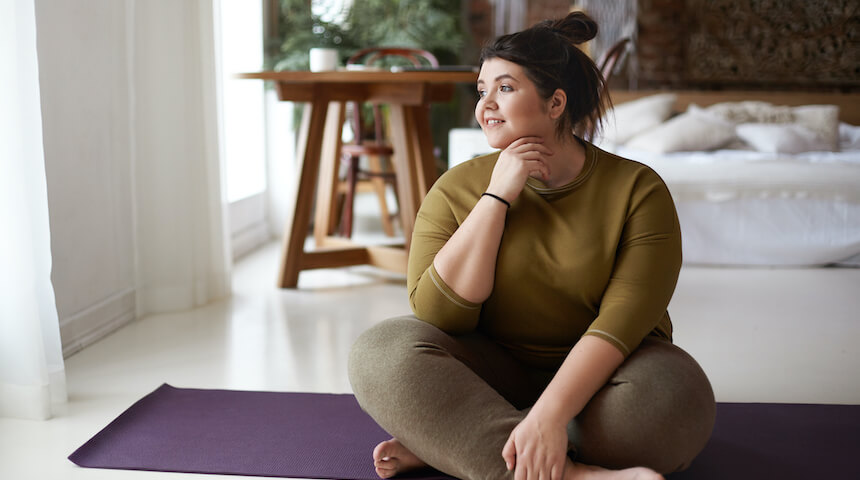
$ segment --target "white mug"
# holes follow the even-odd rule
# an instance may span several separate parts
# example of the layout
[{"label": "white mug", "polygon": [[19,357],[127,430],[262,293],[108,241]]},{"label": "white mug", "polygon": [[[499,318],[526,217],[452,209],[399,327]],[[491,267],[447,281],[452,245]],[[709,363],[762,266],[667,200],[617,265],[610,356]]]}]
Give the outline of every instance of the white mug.
[{"label": "white mug", "polygon": [[310,57],[310,70],[314,72],[327,71],[331,71],[336,70],[338,63],[338,52],[336,49],[328,48],[312,48],[309,53]]}]

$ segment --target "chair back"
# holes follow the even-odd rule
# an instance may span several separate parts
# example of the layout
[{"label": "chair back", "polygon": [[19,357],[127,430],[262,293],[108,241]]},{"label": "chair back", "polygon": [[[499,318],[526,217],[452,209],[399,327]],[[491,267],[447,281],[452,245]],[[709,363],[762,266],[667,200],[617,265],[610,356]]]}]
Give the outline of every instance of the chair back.
[{"label": "chair back", "polygon": [[602,57],[598,63],[599,68],[606,84],[608,84],[610,79],[617,64],[622,61],[628,50],[628,45],[632,39],[625,37],[616,42]]},{"label": "chair back", "polygon": [[[614,44],[602,56],[596,63],[599,69],[604,82],[601,95],[607,95],[610,81],[616,67],[624,58],[628,50],[628,45],[632,40],[627,37],[621,39]],[[597,125],[588,125],[582,137],[588,141],[594,141]]]},{"label": "chair back", "polygon": [[[358,51],[347,59],[346,65],[370,65],[387,57],[398,57],[407,59],[414,67],[420,67],[425,64],[437,68],[439,64],[435,56],[428,51],[420,49],[401,47],[370,47]],[[360,144],[362,132],[362,124],[360,110],[357,105],[352,105],[352,128],[354,137]],[[373,110],[374,118],[374,129],[376,142],[382,142],[383,137],[382,116],[378,107],[374,106]]]},{"label": "chair back", "polygon": [[386,57],[399,57],[407,59],[416,67],[421,67],[425,63],[432,67],[439,67],[438,61],[434,55],[428,51],[414,48],[396,47],[369,47],[361,50],[349,57],[346,63],[348,65],[361,64],[370,65]]}]

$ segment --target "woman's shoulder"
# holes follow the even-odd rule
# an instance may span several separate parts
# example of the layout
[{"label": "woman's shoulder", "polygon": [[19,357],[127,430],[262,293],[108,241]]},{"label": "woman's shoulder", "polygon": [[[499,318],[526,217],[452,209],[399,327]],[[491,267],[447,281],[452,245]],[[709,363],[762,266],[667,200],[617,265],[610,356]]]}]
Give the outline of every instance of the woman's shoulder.
[{"label": "woman's shoulder", "polygon": [[478,156],[457,165],[444,172],[434,184],[434,189],[451,190],[460,191],[467,190],[471,190],[477,187],[481,189],[486,187],[500,152],[494,152],[494,153]]},{"label": "woman's shoulder", "polygon": [[635,179],[639,181],[648,181],[664,183],[660,176],[649,166],[641,162],[614,154],[601,149],[593,145],[589,145],[593,150],[596,157],[598,166],[605,174],[618,180],[631,179]]},{"label": "woman's shoulder", "polygon": [[441,216],[448,217],[453,212],[455,217],[465,216],[474,207],[475,203],[487,186],[498,156],[498,152],[476,157],[453,167],[446,171],[436,180],[423,200],[420,209],[419,216],[424,218]]}]

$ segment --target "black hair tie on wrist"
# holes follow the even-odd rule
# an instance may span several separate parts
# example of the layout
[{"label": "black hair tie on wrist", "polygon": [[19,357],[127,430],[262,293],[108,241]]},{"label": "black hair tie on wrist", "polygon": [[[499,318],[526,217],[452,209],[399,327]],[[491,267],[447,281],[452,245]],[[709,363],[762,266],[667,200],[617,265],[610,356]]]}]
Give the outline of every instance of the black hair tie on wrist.
[{"label": "black hair tie on wrist", "polygon": [[508,207],[506,208],[510,208],[511,206],[510,202],[509,202],[501,197],[494,194],[488,192],[484,192],[481,196],[488,196],[493,198],[503,203]]}]

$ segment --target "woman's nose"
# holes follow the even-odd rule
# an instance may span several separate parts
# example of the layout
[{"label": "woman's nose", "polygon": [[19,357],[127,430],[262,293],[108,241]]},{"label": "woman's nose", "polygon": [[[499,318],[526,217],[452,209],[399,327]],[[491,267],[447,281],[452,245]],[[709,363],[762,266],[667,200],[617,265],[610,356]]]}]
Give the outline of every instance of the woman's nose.
[{"label": "woman's nose", "polygon": [[485,97],[483,103],[485,107],[486,108],[491,109],[495,109],[497,106],[494,95],[490,93],[488,93]]}]

